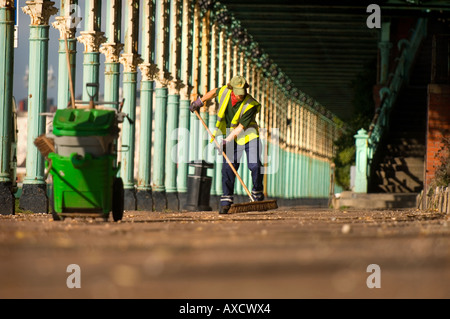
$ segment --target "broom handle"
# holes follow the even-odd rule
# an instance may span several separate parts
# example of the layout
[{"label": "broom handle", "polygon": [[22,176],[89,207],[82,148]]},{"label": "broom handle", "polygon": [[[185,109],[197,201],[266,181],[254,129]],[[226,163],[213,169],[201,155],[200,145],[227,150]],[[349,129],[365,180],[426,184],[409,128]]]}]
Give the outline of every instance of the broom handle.
[{"label": "broom handle", "polygon": [[[222,152],[223,155],[233,172],[236,176],[242,185],[244,189],[250,198],[253,203],[255,201],[252,196],[250,192],[236,170],[231,162],[225,152]],[[209,134],[210,136],[214,141],[219,149],[221,148],[219,144],[206,124],[199,114],[197,110],[194,111],[194,112]]]},{"label": "broom handle", "polygon": [[70,63],[69,50],[68,46],[67,35],[65,31],[64,32],[64,38],[66,54],[66,60],[68,69],[69,85],[70,92],[71,96],[71,103],[73,108],[76,108],[75,104],[75,100],[73,83],[71,67]]}]

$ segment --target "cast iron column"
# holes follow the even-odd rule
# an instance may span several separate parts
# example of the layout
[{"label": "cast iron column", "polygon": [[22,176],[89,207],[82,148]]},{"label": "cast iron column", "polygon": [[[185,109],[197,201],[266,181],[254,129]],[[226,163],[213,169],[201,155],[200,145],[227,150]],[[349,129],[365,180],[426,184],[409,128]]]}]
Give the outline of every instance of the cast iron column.
[{"label": "cast iron column", "polygon": [[354,190],[352,190],[356,193],[367,193],[368,187],[368,177],[367,179],[368,173],[367,159],[368,149],[368,135],[366,130],[360,129],[356,135],[354,136],[355,140],[356,148],[356,172]]},{"label": "cast iron column", "polygon": [[144,3],[142,19],[142,53],[143,63],[139,65],[142,77],[141,82],[140,109],[139,160],[137,188],[136,197],[138,210],[153,211],[153,204],[151,178],[152,156],[152,124],[154,80],[157,71],[156,66],[153,62],[154,42],[154,27],[153,23],[154,15],[154,6],[152,0],[146,0]]},{"label": "cast iron column", "polygon": [[44,159],[34,144],[34,140],[46,131],[46,126],[45,117],[40,114],[46,111],[47,97],[48,57],[48,52],[49,18],[59,11],[53,6],[55,2],[46,0],[26,1],[27,6],[22,8],[23,12],[31,17],[30,31],[29,74],[28,114],[27,127],[27,146],[26,169],[26,175],[23,182],[22,193],[19,204],[20,209],[29,210],[35,213],[48,213],[48,203],[46,182],[44,179]]},{"label": "cast iron column", "polygon": [[70,66],[70,71],[73,85],[73,89],[75,92],[76,54],[76,40],[75,38],[76,28],[81,19],[77,17],[78,0],[61,0],[60,16],[55,18],[57,20],[51,25],[60,31],[59,47],[58,86],[57,109],[63,109],[67,108],[68,104],[71,100],[70,92],[69,69],[67,62],[66,51],[66,46],[64,37],[66,35]]},{"label": "cast iron column", "polygon": [[13,78],[14,56],[14,15],[15,9],[13,0],[9,1],[3,0],[0,3],[0,39],[4,39],[0,43],[0,86],[3,90],[0,90],[0,141],[1,139],[0,151],[0,214],[15,214],[15,198],[12,192],[11,167],[11,153],[13,126],[11,121],[12,117],[13,99]]},{"label": "cast iron column", "polygon": [[[211,189],[211,198],[210,203],[213,210],[218,210],[218,207],[220,199],[219,195],[216,189],[216,174],[217,166],[219,159],[218,153],[215,148],[213,143],[210,143],[210,139],[208,137],[207,141],[208,145],[207,161],[214,164],[214,168],[209,170],[208,170],[207,174],[212,178]],[[210,66],[209,70],[210,74],[209,89],[218,88],[217,79],[217,70],[218,60],[217,56],[218,40],[218,33],[219,29],[217,21],[212,25],[211,34],[211,43]],[[214,131],[216,127],[217,115],[218,106],[215,98],[210,102],[209,109],[209,121],[208,125],[211,132],[215,132]]]},{"label": "cast iron column", "polygon": [[[201,31],[200,12],[200,8],[198,2],[195,2],[194,6],[193,23],[193,34],[192,45],[193,49],[192,56],[192,80],[191,101],[195,101],[199,97],[199,92],[200,52],[200,35]],[[189,161],[194,161],[199,160],[198,154],[199,144],[199,136],[200,128],[201,124],[197,117],[194,113],[191,113],[190,118],[190,132],[189,155]],[[194,167],[190,166],[189,169],[189,173],[194,175]]]},{"label": "cast iron column", "polygon": [[123,45],[121,42],[122,0],[107,0],[106,19],[106,34],[107,42],[102,44],[99,51],[105,55],[105,71],[104,75],[105,79],[104,86],[104,100],[108,102],[120,102],[119,90],[120,84],[120,61],[119,63],[120,54],[123,49]]},{"label": "cast iron column", "polygon": [[[85,45],[83,64],[83,78],[82,97],[83,101],[89,101],[90,99],[86,87],[86,83],[99,83],[99,76],[100,56],[99,49],[100,45],[106,41],[104,34],[105,33],[100,31],[101,25],[101,0],[86,0],[85,5],[86,18],[85,25],[86,30],[79,33],[82,35],[78,37],[77,40]],[[96,98],[98,100],[98,94]]]},{"label": "cast iron column", "polygon": [[169,44],[170,48],[169,55],[169,69],[171,80],[168,86],[167,118],[166,147],[165,183],[167,200],[167,209],[177,211],[180,209],[177,188],[177,170],[178,156],[177,152],[178,130],[178,120],[180,100],[180,90],[183,85],[180,79],[178,58],[180,49],[179,37],[180,31],[178,24],[180,20],[180,0],[172,0],[170,10],[170,35]]},{"label": "cast iron column", "polygon": [[125,33],[125,47],[124,52],[121,56],[120,61],[124,67],[123,80],[123,88],[125,103],[124,102],[123,112],[126,113],[131,120],[125,120],[122,125],[122,149],[126,148],[127,151],[121,153],[121,169],[120,173],[124,184],[125,210],[136,210],[137,206],[136,199],[136,193],[134,177],[135,140],[136,103],[137,77],[137,66],[143,62],[138,53],[139,17],[139,0],[131,0],[127,2],[124,19],[126,28]]},{"label": "cast iron column", "polygon": [[167,99],[168,91],[167,87],[171,79],[169,74],[166,70],[167,52],[167,46],[166,25],[167,15],[166,11],[168,2],[167,0],[156,1],[156,9],[155,13],[156,21],[155,27],[156,33],[156,54],[155,61],[159,70],[156,77],[155,100],[155,115],[154,144],[153,167],[153,196],[154,206],[156,211],[164,211],[167,207],[167,201],[165,183],[165,157],[166,137],[167,105]]},{"label": "cast iron column", "polygon": [[192,39],[190,31],[192,27],[192,0],[183,0],[182,32],[181,33],[182,38],[181,59],[181,79],[184,85],[180,91],[180,98],[178,134],[178,161],[179,159],[177,174],[177,190],[181,209],[185,206],[187,198],[187,182],[189,157],[190,127],[189,123],[190,117],[190,113],[189,109],[190,103],[190,96],[191,86],[189,85],[190,81],[191,60],[192,56],[191,43]]}]

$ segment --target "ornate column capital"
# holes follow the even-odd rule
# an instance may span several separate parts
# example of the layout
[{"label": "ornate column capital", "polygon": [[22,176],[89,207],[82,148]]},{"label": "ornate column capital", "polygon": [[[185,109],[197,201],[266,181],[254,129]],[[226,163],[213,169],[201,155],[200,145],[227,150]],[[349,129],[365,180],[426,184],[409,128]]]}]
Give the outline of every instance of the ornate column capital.
[{"label": "ornate column capital", "polygon": [[14,0],[0,0],[0,8],[14,8]]},{"label": "ornate column capital", "polygon": [[100,52],[105,55],[105,62],[108,63],[119,63],[120,57],[120,53],[123,49],[124,45],[121,43],[102,43],[99,49]]},{"label": "ornate column capital", "polygon": [[72,39],[75,37],[76,29],[77,28],[68,28],[67,25],[67,18],[63,16],[59,16],[55,18],[56,22],[53,22],[52,25],[54,28],[60,31],[60,38],[64,38],[64,33],[66,33],[67,39]]},{"label": "ornate column capital", "polygon": [[180,99],[183,100],[190,100],[190,97],[191,91],[193,87],[189,85],[184,85],[180,90]]},{"label": "ornate column capital", "polygon": [[[57,8],[53,6],[56,2],[44,0],[36,0],[34,1],[26,1],[26,6],[21,9],[26,14],[30,16],[31,20],[31,25],[38,26],[49,26],[49,20],[51,16],[57,14],[58,10]],[[2,0],[5,1],[7,0]]]},{"label": "ornate column capital", "polygon": [[123,54],[122,54],[119,60],[120,63],[124,65],[124,72],[137,72],[137,66],[143,62],[143,60],[138,53],[125,53]]},{"label": "ornate column capital", "polygon": [[156,82],[156,86],[157,88],[161,88],[168,87],[168,86],[170,82],[173,78],[170,73],[162,70],[158,70],[160,71],[157,73],[155,78]]},{"label": "ornate column capital", "polygon": [[142,77],[142,81],[154,81],[159,71],[159,70],[156,64],[146,63],[142,63],[138,65],[138,66],[141,71]]},{"label": "ornate column capital", "polygon": [[86,53],[93,52],[99,52],[99,48],[102,43],[106,42],[106,37],[104,36],[104,32],[96,31],[81,31],[80,34],[82,35],[77,38],[78,42],[79,42],[85,45],[85,51]]},{"label": "ornate column capital", "polygon": [[181,88],[182,88],[186,85],[180,80],[175,78],[171,80],[168,85],[169,95],[179,95],[180,93]]}]

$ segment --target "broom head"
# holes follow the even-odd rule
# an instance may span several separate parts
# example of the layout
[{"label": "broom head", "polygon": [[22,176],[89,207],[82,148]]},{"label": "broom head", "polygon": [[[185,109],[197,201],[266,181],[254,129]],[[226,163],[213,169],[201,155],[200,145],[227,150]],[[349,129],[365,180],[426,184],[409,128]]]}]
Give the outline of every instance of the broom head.
[{"label": "broom head", "polygon": [[55,152],[54,140],[49,138],[44,134],[36,138],[34,141],[35,146],[36,146],[44,158],[48,158],[48,155],[53,152]]},{"label": "broom head", "polygon": [[239,213],[257,211],[265,211],[269,210],[276,209],[278,208],[277,201],[275,200],[267,200],[263,201],[257,201],[245,203],[232,204],[230,209],[227,214]]}]

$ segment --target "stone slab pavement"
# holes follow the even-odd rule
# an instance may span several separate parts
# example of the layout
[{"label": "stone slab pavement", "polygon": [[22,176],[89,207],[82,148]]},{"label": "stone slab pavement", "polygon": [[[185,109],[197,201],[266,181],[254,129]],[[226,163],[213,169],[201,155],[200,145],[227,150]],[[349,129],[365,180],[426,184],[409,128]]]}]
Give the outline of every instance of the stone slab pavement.
[{"label": "stone slab pavement", "polygon": [[51,215],[21,214],[0,217],[0,299],[110,298],[129,299],[281,299],[354,298],[450,298],[450,216],[431,211],[425,212],[412,209],[380,210],[336,210],[313,207],[281,207],[276,210],[265,212],[253,212],[221,216],[216,212],[200,212],[162,213],[138,211],[126,211],[121,222],[105,222],[101,219],[68,218],[61,222],[53,221]]}]

